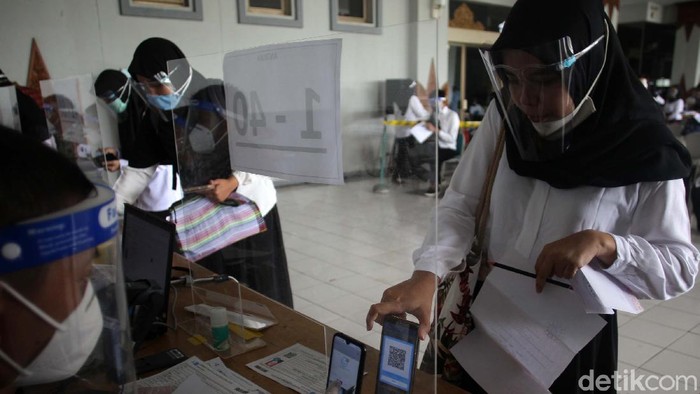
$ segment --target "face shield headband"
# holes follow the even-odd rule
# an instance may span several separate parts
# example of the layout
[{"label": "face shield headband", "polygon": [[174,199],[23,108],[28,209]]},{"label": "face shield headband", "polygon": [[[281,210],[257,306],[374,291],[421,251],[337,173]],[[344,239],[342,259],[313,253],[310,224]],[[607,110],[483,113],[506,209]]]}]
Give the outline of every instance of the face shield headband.
[{"label": "face shield headband", "polygon": [[[573,140],[573,133],[569,132],[596,110],[590,95],[602,72],[605,61],[605,55],[601,64],[593,65],[598,69],[595,78],[589,86],[585,86],[587,68],[578,61],[603,41],[607,34],[601,36],[579,52],[574,52],[571,39],[567,36],[554,42],[529,48],[494,51],[480,51],[484,63],[495,92],[504,120],[523,159],[530,161],[545,161],[559,156],[568,150]],[[604,50],[607,54],[607,39]]]},{"label": "face shield headband", "polygon": [[66,209],[0,229],[0,275],[49,263],[81,252],[99,245],[115,237],[118,232],[118,220],[113,190],[103,185],[96,185],[96,193],[78,204]]},{"label": "face shield headband", "polygon": [[168,119],[164,112],[174,110],[180,103],[183,94],[190,85],[192,78],[192,68],[188,66],[188,76],[180,88],[176,88],[172,82],[171,76],[177,71],[178,67],[174,67],[170,72],[161,71],[155,74],[152,78],[154,80],[147,82],[134,82],[134,86],[141,99],[148,105],[160,113],[163,119]]}]

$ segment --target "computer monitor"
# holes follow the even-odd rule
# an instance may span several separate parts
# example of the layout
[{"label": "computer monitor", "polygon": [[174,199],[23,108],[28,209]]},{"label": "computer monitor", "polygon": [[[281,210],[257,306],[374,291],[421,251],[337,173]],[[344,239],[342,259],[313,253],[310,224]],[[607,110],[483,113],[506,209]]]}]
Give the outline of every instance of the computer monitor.
[{"label": "computer monitor", "polygon": [[[144,310],[144,304],[148,307],[150,315],[154,315],[154,321],[166,323],[167,319],[168,302],[173,255],[175,244],[175,225],[148,212],[126,203],[123,223],[122,242],[122,263],[130,306],[130,311],[133,329],[140,316],[134,316],[139,308]],[[155,327],[148,327],[149,331]]]}]

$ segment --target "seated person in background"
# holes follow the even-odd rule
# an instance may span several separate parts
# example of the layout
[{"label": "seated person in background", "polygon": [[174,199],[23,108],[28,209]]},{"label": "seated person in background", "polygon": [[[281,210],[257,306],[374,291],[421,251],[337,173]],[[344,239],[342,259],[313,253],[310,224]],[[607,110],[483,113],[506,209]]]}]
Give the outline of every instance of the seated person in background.
[{"label": "seated person in background", "polygon": [[680,96],[678,88],[674,86],[669,89],[666,96],[666,100],[663,109],[667,122],[671,123],[676,122],[680,122],[683,118],[684,104],[684,100]]},{"label": "seated person in background", "polygon": [[[449,107],[445,91],[440,89],[437,96],[436,104],[439,108],[438,119],[438,128],[431,124],[427,127],[437,135],[438,150],[437,163],[437,178],[430,180],[430,185],[428,189],[425,193],[426,196],[434,196],[438,189],[434,179],[437,179],[438,185],[441,181],[441,171],[442,163],[458,155],[457,148],[457,141],[460,125],[459,115]],[[431,164],[435,166],[434,160]]]},{"label": "seated person in background", "polygon": [[[134,380],[129,333],[118,327],[128,327],[125,301],[115,289],[116,255],[118,223],[115,216],[110,219],[108,212],[113,209],[113,193],[106,187],[93,185],[76,165],[56,151],[13,130],[0,126],[0,165],[5,172],[0,179],[0,260],[0,371],[0,393],[13,393],[19,387],[60,382],[60,387],[42,388],[39,392],[118,392],[118,383],[110,380]],[[87,222],[96,224],[90,227],[90,238],[83,238]],[[60,239],[73,241],[47,247],[52,242]],[[117,367],[116,359],[124,364]],[[99,376],[99,388],[95,385]]]},{"label": "seated person in background", "polygon": [[128,203],[147,211],[158,212],[167,210],[173,203],[182,199],[183,192],[172,164],[162,164],[155,162],[141,168],[129,167],[129,161],[133,156],[139,142],[139,133],[141,127],[145,128],[150,127],[150,122],[143,118],[147,108],[132,90],[129,72],[107,69],[100,73],[94,84],[96,94],[116,115],[118,126],[121,155],[112,147],[103,149],[105,154],[113,154],[117,159],[107,161],[106,166],[109,171],[121,170],[121,174],[114,186],[117,197],[117,209],[122,215],[124,203]]},{"label": "seated person in background", "polygon": [[[395,148],[396,146],[396,163],[392,177],[392,181],[396,183],[402,183],[412,175],[418,175],[411,172],[413,168],[409,160],[409,149],[413,143],[413,139],[410,132],[412,126],[400,126],[396,128]],[[422,90],[422,87],[414,80],[410,86],[414,91],[409,100],[404,117],[405,121],[419,121],[427,119],[430,115],[429,111],[418,96],[418,90]]]}]

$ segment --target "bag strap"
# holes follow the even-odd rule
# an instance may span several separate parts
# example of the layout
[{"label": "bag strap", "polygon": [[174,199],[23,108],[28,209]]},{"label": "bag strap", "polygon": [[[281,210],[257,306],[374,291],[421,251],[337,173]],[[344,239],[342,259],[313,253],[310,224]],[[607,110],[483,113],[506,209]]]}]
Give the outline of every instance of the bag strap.
[{"label": "bag strap", "polygon": [[477,206],[475,225],[475,243],[481,248],[483,241],[490,203],[493,185],[500,160],[504,148],[505,132],[505,127],[502,125],[498,138],[493,157],[488,168],[487,175],[484,181],[479,202]]}]

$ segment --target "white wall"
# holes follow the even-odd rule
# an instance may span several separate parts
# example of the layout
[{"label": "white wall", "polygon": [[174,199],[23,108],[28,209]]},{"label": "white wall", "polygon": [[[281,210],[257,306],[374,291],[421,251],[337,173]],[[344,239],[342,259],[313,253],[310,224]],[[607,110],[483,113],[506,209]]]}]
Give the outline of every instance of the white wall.
[{"label": "white wall", "polygon": [[[88,73],[96,75],[105,68],[118,68],[128,66],[135,48],[143,39],[154,36],[167,38],[176,43],[192,61],[193,66],[208,77],[222,77],[221,60],[225,52],[268,44],[310,39],[342,38],[341,93],[344,163],[346,174],[376,166],[381,132],[380,81],[391,78],[417,78],[422,81],[427,76],[431,58],[435,58],[440,85],[447,76],[447,12],[437,21],[430,17],[431,0],[383,0],[383,31],[381,35],[335,32],[330,30],[329,4],[327,0],[303,0],[304,28],[277,27],[239,24],[237,20],[237,2],[233,0],[203,0],[203,21],[120,16],[118,0],[0,0],[0,52],[2,56],[0,67],[10,79],[24,85],[26,81],[31,39],[35,38],[52,78],[60,78]],[[445,43],[437,47],[436,42]]]}]

